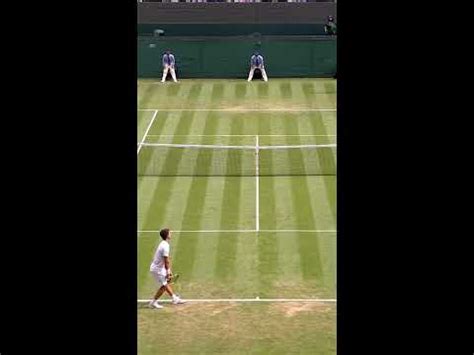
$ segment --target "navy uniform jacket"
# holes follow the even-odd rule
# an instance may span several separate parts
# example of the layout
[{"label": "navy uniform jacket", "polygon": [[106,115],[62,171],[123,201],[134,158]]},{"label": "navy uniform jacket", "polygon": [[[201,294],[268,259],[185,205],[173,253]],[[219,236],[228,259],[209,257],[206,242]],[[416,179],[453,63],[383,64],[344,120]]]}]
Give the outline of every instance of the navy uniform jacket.
[{"label": "navy uniform jacket", "polygon": [[165,53],[163,56],[162,61],[164,67],[167,64],[171,66],[174,66],[175,64],[175,59],[174,55],[170,53],[169,55]]},{"label": "navy uniform jacket", "polygon": [[251,58],[251,66],[259,67],[263,67],[264,65],[264,60],[262,55],[258,55],[257,57],[254,53]]}]

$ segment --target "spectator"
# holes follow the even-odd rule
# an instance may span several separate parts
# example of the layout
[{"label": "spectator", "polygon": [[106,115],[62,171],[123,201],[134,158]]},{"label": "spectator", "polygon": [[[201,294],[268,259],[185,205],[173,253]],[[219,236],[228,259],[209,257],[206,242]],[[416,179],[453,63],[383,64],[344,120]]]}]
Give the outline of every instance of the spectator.
[{"label": "spectator", "polygon": [[336,35],[337,33],[337,27],[334,21],[334,20],[333,16],[328,16],[327,22],[324,28],[325,28],[325,33],[329,35]]}]

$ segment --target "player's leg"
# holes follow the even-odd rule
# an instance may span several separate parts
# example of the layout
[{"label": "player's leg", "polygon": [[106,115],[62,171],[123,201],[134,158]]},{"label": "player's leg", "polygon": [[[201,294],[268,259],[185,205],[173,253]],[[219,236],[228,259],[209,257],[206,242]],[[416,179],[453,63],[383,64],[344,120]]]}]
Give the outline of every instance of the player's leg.
[{"label": "player's leg", "polygon": [[154,272],[151,272],[152,275],[155,280],[160,286],[153,299],[150,301],[149,306],[153,308],[157,308],[159,309],[164,307],[160,305],[159,306],[158,299],[165,291],[165,289],[162,283],[163,278],[160,277],[160,275]]},{"label": "player's leg", "polygon": [[268,78],[265,70],[262,66],[262,68],[260,68],[262,76],[264,81],[267,82],[268,80]]},{"label": "player's leg", "polygon": [[169,285],[171,284],[166,284],[168,285],[164,286],[164,290],[172,299],[174,295],[174,293],[171,286]]},{"label": "player's leg", "polygon": [[169,68],[168,64],[167,66],[166,64],[163,70],[162,82],[165,82],[166,78]]},{"label": "player's leg", "polygon": [[248,78],[249,83],[253,78],[254,73],[255,69],[253,66],[250,70]]},{"label": "player's leg", "polygon": [[162,295],[165,291],[167,289],[163,286],[161,286],[157,291],[154,297],[153,301],[157,301]]},{"label": "player's leg", "polygon": [[181,301],[180,297],[175,294],[172,289],[167,280],[166,275],[163,275],[158,273],[152,272],[152,274],[154,278],[160,286],[160,288],[155,295],[154,299],[150,302],[150,306],[156,308],[163,308],[163,306],[159,305],[157,300],[165,291],[172,299],[173,304],[182,304],[186,302],[182,300]]},{"label": "player's leg", "polygon": [[172,303],[175,304],[182,304],[187,302],[183,300],[181,300],[181,298],[174,293],[172,289],[170,284],[167,283],[164,287],[165,287],[165,289],[168,294],[172,299]]},{"label": "player's leg", "polygon": [[174,68],[171,67],[170,69],[172,77],[175,83],[176,81],[177,83],[177,80]]}]

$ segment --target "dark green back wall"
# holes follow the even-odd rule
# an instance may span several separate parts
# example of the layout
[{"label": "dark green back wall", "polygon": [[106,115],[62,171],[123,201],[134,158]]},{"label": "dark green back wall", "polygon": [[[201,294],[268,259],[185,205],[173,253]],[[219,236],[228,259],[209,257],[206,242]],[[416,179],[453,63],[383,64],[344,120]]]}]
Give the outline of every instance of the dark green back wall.
[{"label": "dark green back wall", "polygon": [[[162,73],[161,57],[164,51],[169,48],[175,54],[178,78],[196,78],[200,77],[215,78],[244,78],[248,76],[250,56],[257,47],[255,39],[225,37],[207,38],[175,38],[145,36],[138,38],[138,77],[161,77]],[[258,46],[259,51],[264,55],[266,71],[269,77],[319,77],[334,76],[336,72],[336,39],[332,37],[269,37],[263,38]]]},{"label": "dark green back wall", "polygon": [[324,35],[324,23],[283,24],[194,24],[174,24],[166,23],[164,24],[138,24],[138,33],[140,36],[153,35],[155,29],[161,29],[165,31],[165,36],[231,36],[250,35],[253,33],[259,33],[263,35]]}]

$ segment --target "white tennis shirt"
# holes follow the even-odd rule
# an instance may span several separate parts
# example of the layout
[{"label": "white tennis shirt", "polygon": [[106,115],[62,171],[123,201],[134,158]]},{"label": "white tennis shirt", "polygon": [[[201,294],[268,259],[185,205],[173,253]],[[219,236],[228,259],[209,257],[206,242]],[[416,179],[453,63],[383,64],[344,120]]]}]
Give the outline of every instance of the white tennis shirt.
[{"label": "white tennis shirt", "polygon": [[154,257],[150,267],[150,271],[158,273],[166,276],[165,261],[164,257],[169,257],[170,247],[169,243],[167,241],[163,240],[164,241],[161,241],[154,255]]}]

